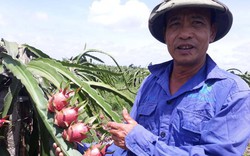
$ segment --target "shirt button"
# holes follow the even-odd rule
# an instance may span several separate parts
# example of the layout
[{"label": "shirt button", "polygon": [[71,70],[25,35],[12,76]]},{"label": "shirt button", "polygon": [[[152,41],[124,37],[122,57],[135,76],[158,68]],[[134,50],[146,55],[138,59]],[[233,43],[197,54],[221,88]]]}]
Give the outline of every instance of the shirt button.
[{"label": "shirt button", "polygon": [[161,138],[163,138],[167,135],[166,134],[165,132],[161,132],[160,134]]}]

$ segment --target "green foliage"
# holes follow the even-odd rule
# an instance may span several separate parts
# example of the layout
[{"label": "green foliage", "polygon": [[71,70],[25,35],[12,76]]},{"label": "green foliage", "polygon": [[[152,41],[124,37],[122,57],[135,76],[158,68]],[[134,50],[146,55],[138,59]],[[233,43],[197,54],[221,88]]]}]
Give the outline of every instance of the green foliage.
[{"label": "green foliage", "polygon": [[234,74],[240,76],[250,87],[250,73],[248,72],[243,73],[243,72],[238,69],[234,68],[230,68],[232,69],[228,69],[228,71]]},{"label": "green foliage", "polygon": [[[106,54],[113,59],[117,66],[115,67],[111,67],[100,64],[102,60],[90,54],[92,52],[106,53],[96,50],[87,50],[78,56],[68,60],[60,61],[51,58],[39,50],[28,45],[19,45],[14,42],[9,42],[3,39],[2,39],[0,52],[1,64],[1,72],[0,77],[1,83],[9,82],[5,87],[7,89],[3,106],[1,113],[1,117],[8,115],[12,116],[10,108],[17,104],[17,101],[21,95],[29,96],[29,102],[31,106],[30,111],[34,112],[34,123],[33,127],[37,128],[36,135],[39,136],[37,141],[29,141],[27,147],[28,147],[27,152],[35,154],[33,150],[28,150],[38,146],[41,152],[40,154],[44,156],[48,154],[51,147],[48,143],[50,137],[61,147],[65,155],[80,155],[80,153],[73,148],[73,144],[63,141],[61,134],[63,129],[56,127],[53,122],[53,114],[47,112],[48,97],[61,88],[67,86],[76,91],[77,95],[76,95],[78,103],[87,102],[84,112],[80,116],[81,119],[97,124],[102,121],[99,117],[100,112],[104,114],[108,120],[112,120],[117,122],[121,122],[121,117],[117,112],[121,110],[124,107],[131,108],[135,93],[136,92],[140,82],[133,77],[134,74],[129,71],[124,72],[114,59],[110,55]],[[99,138],[94,130],[93,132],[92,130],[93,140],[97,142]],[[143,76],[139,77],[137,73],[137,79],[143,79]],[[97,61],[98,63],[92,63],[93,60]],[[129,87],[133,83],[133,87]]]},{"label": "green foliage", "polygon": [[[2,39],[0,43],[0,91],[4,100],[1,108],[0,106],[0,119],[9,115],[12,122],[9,126],[15,126],[17,121],[12,120],[14,115],[13,107],[21,104],[25,104],[26,112],[24,118],[20,119],[24,125],[22,128],[23,135],[17,139],[25,138],[25,153],[28,155],[39,155],[44,156],[51,155],[51,145],[47,142],[57,142],[66,156],[75,155],[73,156],[81,155],[78,151],[74,149],[73,144],[64,141],[61,135],[63,129],[54,125],[53,117],[53,113],[48,113],[47,108],[48,98],[61,88],[68,87],[76,92],[76,96],[71,100],[76,104],[85,104],[84,111],[80,114],[79,118],[96,126],[98,131],[91,130],[92,138],[87,138],[87,142],[97,141],[103,138],[96,133],[101,133],[105,134],[105,130],[98,126],[103,120],[99,116],[103,114],[107,120],[112,120],[117,122],[121,122],[121,117],[120,113],[123,107],[130,109],[133,103],[137,91],[143,80],[150,72],[146,69],[132,65],[128,66],[120,66],[112,56],[102,51],[94,49],[85,49],[83,53],[69,59],[65,59],[61,61],[53,59],[38,49],[26,44],[22,45]],[[241,77],[250,85],[250,75],[248,72],[244,73],[236,69],[229,69],[229,71]],[[95,53],[106,55],[114,62],[115,66],[106,65],[104,61],[94,55]],[[6,146],[1,146],[0,153],[6,155],[10,155]],[[0,142],[8,136],[3,135],[4,127],[0,127]],[[24,124],[27,119],[33,120],[32,125]]]}]

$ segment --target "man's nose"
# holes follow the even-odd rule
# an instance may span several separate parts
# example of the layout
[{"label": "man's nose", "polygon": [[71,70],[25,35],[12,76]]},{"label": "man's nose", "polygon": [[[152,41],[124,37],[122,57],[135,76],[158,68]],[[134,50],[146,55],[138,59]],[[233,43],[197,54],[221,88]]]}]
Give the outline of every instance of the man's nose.
[{"label": "man's nose", "polygon": [[193,37],[193,33],[194,33],[191,27],[192,26],[190,26],[187,24],[183,24],[181,28],[180,29],[179,34],[179,38],[184,40],[189,39],[191,39]]}]

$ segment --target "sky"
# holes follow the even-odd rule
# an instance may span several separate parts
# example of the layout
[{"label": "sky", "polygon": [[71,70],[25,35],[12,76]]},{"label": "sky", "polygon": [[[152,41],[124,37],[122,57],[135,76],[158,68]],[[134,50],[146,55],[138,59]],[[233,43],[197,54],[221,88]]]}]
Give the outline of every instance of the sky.
[{"label": "sky", "polygon": [[[133,64],[137,66],[146,67],[151,63],[155,64],[167,61],[171,59],[166,46],[155,39],[150,33],[147,26],[150,13],[153,8],[163,0],[76,0],[72,1],[68,0],[45,0],[41,1],[35,0],[9,0],[1,2],[0,9],[0,37],[6,40],[16,42],[19,44],[28,44],[36,48],[41,50],[52,58],[60,60],[78,55],[84,51],[85,44],[87,49],[95,49],[103,51],[113,56],[120,65],[129,65]],[[228,6],[233,14],[234,18],[233,25],[226,37],[214,43],[210,44],[208,53],[220,67],[226,70],[232,68],[237,68],[243,72],[250,71],[250,28],[250,19],[249,12],[250,0],[244,0],[240,1],[234,0],[222,0],[222,2]],[[112,60],[102,55],[98,56],[108,64],[112,64]]]}]

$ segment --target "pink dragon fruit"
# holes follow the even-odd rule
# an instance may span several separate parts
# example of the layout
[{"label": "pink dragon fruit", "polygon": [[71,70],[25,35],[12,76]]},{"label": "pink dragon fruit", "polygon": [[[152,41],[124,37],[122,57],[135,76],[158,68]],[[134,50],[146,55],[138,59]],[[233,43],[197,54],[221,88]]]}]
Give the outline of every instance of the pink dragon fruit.
[{"label": "pink dragon fruit", "polygon": [[54,95],[52,96],[54,97],[53,102],[53,107],[57,110],[59,111],[63,108],[68,105],[69,96],[67,92],[66,93],[66,89],[62,89],[64,90],[61,90],[57,93]]},{"label": "pink dragon fruit", "polygon": [[62,136],[64,139],[70,142],[80,142],[87,137],[86,133],[89,131],[89,127],[85,124],[81,122],[77,122],[79,123],[75,123],[69,126],[69,128],[64,130]]},{"label": "pink dragon fruit", "polygon": [[59,111],[70,103],[69,102],[70,97],[74,95],[73,91],[71,91],[67,92],[67,88],[63,88],[65,89],[60,89],[59,92],[56,93],[49,98],[48,105],[48,110],[51,112]]},{"label": "pink dragon fruit", "polygon": [[96,144],[87,149],[83,156],[104,156],[106,154],[106,150],[109,145],[104,145],[100,143]]},{"label": "pink dragon fruit", "polygon": [[55,115],[55,124],[60,127],[64,128],[69,127],[70,124],[74,122],[77,122],[78,114],[78,109],[80,108],[76,107],[66,107],[61,110],[62,111],[57,111]]},{"label": "pink dragon fruit", "polygon": [[1,119],[0,120],[0,128],[6,123],[10,123],[12,121],[7,120],[9,116],[6,116]]}]

